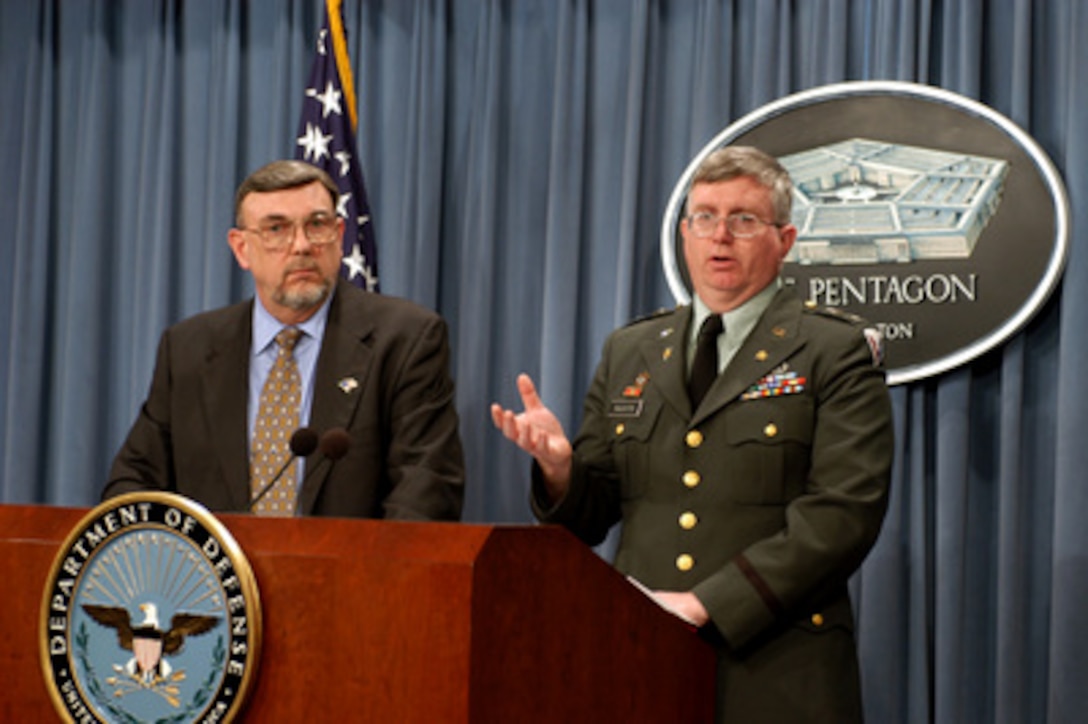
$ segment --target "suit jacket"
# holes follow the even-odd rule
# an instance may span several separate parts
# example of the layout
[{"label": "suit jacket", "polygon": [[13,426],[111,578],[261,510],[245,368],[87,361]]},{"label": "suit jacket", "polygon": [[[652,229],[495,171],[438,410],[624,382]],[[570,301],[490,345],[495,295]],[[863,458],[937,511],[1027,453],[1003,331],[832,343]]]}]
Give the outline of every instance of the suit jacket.
[{"label": "suit jacket", "polygon": [[[301,514],[379,518],[455,520],[460,517],[463,499],[464,465],[449,367],[448,333],[444,321],[437,315],[405,300],[363,292],[341,281],[333,297],[316,366],[310,425],[318,433],[333,427],[345,427],[352,442],[345,457],[330,464],[318,451],[308,458],[304,488],[300,491],[299,508]],[[162,335],[149,394],[112,467],[103,497],[139,490],[165,490],[191,497],[214,511],[243,511],[250,499],[247,422],[247,397],[253,300],[194,316],[173,326]]]},{"label": "suit jacket", "polygon": [[719,710],[722,721],[858,721],[861,715],[853,616],[846,585],[876,539],[886,508],[894,441],[890,403],[881,367],[858,318],[803,305],[790,288],[779,291],[739,351],[694,411],[687,395],[684,353],[692,312],[689,306],[630,325],[611,334],[585,403],[583,424],[575,441],[571,486],[563,499],[549,508],[537,470],[532,503],[540,519],[566,525],[591,545],[600,542],[614,523],[623,522],[615,566],[654,589],[694,591],[710,615],[712,625],[703,629],[719,649]]}]

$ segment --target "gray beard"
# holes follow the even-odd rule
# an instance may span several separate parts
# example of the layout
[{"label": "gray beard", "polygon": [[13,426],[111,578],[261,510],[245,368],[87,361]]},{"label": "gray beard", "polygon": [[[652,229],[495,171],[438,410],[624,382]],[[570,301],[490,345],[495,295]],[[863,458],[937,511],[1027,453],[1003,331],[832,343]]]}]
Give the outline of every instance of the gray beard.
[{"label": "gray beard", "polygon": [[325,280],[299,290],[290,291],[279,289],[274,294],[273,299],[276,303],[296,311],[304,311],[318,306],[326,300],[331,288],[331,283]]}]

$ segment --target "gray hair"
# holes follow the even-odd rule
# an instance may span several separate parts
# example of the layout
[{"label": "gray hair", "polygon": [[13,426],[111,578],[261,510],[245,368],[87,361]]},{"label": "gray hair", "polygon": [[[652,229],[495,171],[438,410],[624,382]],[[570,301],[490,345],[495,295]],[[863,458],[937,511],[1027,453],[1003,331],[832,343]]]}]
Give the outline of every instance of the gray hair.
[{"label": "gray hair", "polygon": [[234,202],[235,222],[237,226],[242,227],[241,207],[246,195],[255,192],[267,192],[296,188],[318,181],[329,191],[334,207],[339,199],[339,190],[334,180],[324,170],[307,162],[295,160],[276,160],[258,169],[250,174],[237,189]]},{"label": "gray hair", "polygon": [[740,177],[749,177],[771,191],[775,223],[781,225],[790,224],[793,186],[788,172],[774,157],[754,147],[748,146],[727,146],[716,150],[706,157],[697,168],[692,178],[689,188],[701,183],[713,183],[730,180]]}]

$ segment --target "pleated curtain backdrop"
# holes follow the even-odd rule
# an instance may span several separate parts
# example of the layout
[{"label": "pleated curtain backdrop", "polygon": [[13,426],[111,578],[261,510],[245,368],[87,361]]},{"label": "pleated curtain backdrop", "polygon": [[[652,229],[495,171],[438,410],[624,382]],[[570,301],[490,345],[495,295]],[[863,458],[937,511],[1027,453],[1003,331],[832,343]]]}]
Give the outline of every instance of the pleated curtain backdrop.
[{"label": "pleated curtain backdrop", "polygon": [[[1063,283],[1039,315],[1007,344],[960,369],[893,389],[897,437],[891,509],[878,545],[853,581],[868,719],[874,722],[1074,722],[1088,712],[1088,526],[1088,381],[1083,373],[1087,356],[1088,93],[1082,81],[1088,65],[1088,7],[1075,0],[345,0],[345,17],[359,100],[359,142],[380,252],[382,290],[435,308],[449,320],[469,478],[465,518],[471,522],[528,522],[528,460],[490,427],[489,402],[516,403],[515,375],[532,373],[545,400],[572,432],[604,338],[611,328],[672,303],[657,253],[660,222],[671,189],[694,154],[732,121],[765,103],[807,88],[847,80],[903,80],[931,84],[979,100],[1014,120],[1040,143],[1063,175],[1072,203],[1072,244]],[[172,321],[251,295],[253,285],[235,266],[226,243],[234,189],[247,172],[273,158],[293,156],[303,90],[322,9],[321,0],[30,0],[0,4],[0,502],[94,505],[111,460],[146,394],[159,333]]]}]

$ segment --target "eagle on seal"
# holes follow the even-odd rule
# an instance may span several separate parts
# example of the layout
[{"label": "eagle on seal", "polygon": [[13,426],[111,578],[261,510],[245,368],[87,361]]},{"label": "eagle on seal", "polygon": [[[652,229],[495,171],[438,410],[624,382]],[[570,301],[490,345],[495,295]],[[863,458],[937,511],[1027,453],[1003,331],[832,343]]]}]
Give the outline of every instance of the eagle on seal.
[{"label": "eagle on seal", "polygon": [[126,608],[85,604],[81,606],[85,612],[98,623],[116,630],[119,644],[123,649],[133,652],[134,656],[125,666],[125,671],[144,684],[151,684],[170,675],[171,667],[162,657],[176,653],[181,649],[187,636],[196,636],[212,630],[219,621],[219,617],[186,613],[177,613],[172,617],[169,630],[163,631],[160,627],[157,605],[148,602],[138,605],[145,618],[139,625],[133,626],[130,613]]}]

